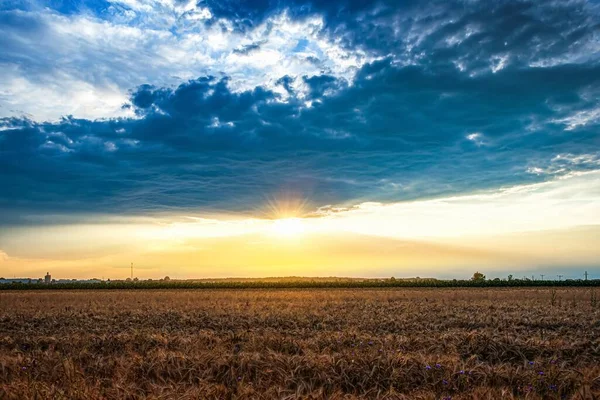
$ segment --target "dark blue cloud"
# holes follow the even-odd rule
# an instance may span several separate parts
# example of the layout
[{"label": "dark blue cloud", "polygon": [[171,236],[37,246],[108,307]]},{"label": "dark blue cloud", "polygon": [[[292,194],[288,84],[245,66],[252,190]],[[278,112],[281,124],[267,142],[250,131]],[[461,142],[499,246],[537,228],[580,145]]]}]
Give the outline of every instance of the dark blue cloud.
[{"label": "dark blue cloud", "polygon": [[[273,16],[285,12],[295,20],[317,15],[323,16],[325,24],[323,34],[330,35],[350,49],[362,48],[381,56],[393,54],[417,58],[425,52],[436,57],[428,57],[428,61],[437,63],[468,59],[472,68],[488,62],[490,57],[511,51],[513,62],[525,63],[531,60],[540,60],[580,49],[590,42],[597,41],[596,33],[599,27],[599,8],[595,1],[576,0],[567,2],[561,1],[506,0],[494,1],[441,0],[424,2],[412,0],[381,0],[377,2],[354,0],[327,1],[323,0],[205,0],[197,4],[210,9],[212,17],[207,24],[220,24],[222,19],[230,21],[239,32],[244,32],[266,21]],[[0,10],[41,8],[46,7],[63,14],[85,13],[108,19],[117,12],[130,9],[124,2],[101,0],[92,1],[70,0],[55,0],[38,3],[34,1],[10,0],[0,5]],[[260,43],[240,47],[240,51],[255,49]],[[307,44],[299,43],[296,52]],[[183,5],[186,1],[176,1],[175,4]],[[460,41],[448,40],[461,37]],[[470,34],[465,38],[465,33],[470,30]]]},{"label": "dark blue cloud", "polygon": [[[487,62],[489,57],[509,51],[520,62],[554,56],[577,49],[589,42],[598,40],[595,35],[599,27],[599,10],[597,4],[581,0],[572,2],[550,1],[541,3],[536,1],[436,1],[422,2],[410,0],[402,1],[386,0],[375,3],[356,0],[328,1],[287,0],[232,1],[208,0],[202,4],[207,4],[216,18],[225,18],[237,22],[237,27],[242,31],[263,22],[269,17],[285,10],[296,19],[316,14],[325,16],[325,32],[335,37],[350,48],[362,47],[383,55],[408,52],[407,56],[417,57],[424,52],[436,55],[428,61],[446,62],[462,57],[468,58],[470,62]],[[463,35],[461,42],[446,42],[451,38]],[[470,29],[474,32],[465,38],[464,33]]]},{"label": "dark blue cloud", "polygon": [[[173,89],[141,87],[132,93],[131,100],[141,118],[91,121],[66,118],[55,124],[12,119],[4,121],[5,128],[0,133],[0,184],[6,189],[0,197],[1,209],[53,212],[77,211],[138,213],[179,209],[249,211],[263,204],[267,198],[292,189],[318,205],[350,203],[363,200],[395,200],[417,198],[533,181],[540,178],[525,171],[529,161],[546,160],[561,152],[581,153],[598,144],[597,126],[584,126],[575,133],[564,131],[564,126],[549,121],[557,115],[556,107],[577,108],[586,103],[575,95],[580,89],[598,84],[600,67],[569,66],[540,69],[508,69],[472,79],[455,71],[435,74],[422,67],[396,67],[385,59],[363,67],[351,88],[330,77],[304,78],[319,101],[309,108],[295,98],[282,103],[274,92],[259,88],[237,94],[229,90],[227,80],[200,78]],[[483,132],[490,146],[479,147],[464,138],[473,131]],[[323,97],[323,87],[342,87],[336,94]],[[528,127],[536,119],[542,125],[536,129]]]},{"label": "dark blue cloud", "polygon": [[[381,3],[376,8],[363,2],[321,3],[207,2],[215,17],[231,19],[241,31],[286,8],[293,19],[319,13],[325,15],[326,26],[322,34],[340,38],[346,47],[367,49],[379,58],[363,66],[352,81],[330,75],[271,77],[287,94],[260,86],[243,92],[234,91],[230,78],[200,77],[173,88],[143,85],[131,90],[129,106],[137,117],[90,121],[69,116],[51,124],[16,118],[0,120],[0,223],[17,223],[20,215],[74,212],[128,214],[170,211],[254,211],[280,193],[294,191],[317,207],[326,204],[350,204],[362,201],[394,201],[459,193],[537,181],[550,177],[527,172],[532,165],[546,165],[558,154],[590,154],[598,149],[600,117],[569,125],[571,120],[591,115],[599,108],[600,64],[592,57],[577,51],[587,44],[597,26],[593,6],[583,2],[537,4],[529,2],[459,3]],[[589,168],[586,164],[565,164],[561,171]],[[239,49],[243,54],[256,50],[253,44]],[[295,91],[297,81],[307,88],[302,92]],[[500,56],[508,57],[504,65],[500,64]]]},{"label": "dark blue cloud", "polygon": [[253,43],[248,45],[245,45],[233,50],[234,53],[238,54],[242,54],[246,55],[261,48],[261,44],[262,43],[258,42],[257,43]]}]

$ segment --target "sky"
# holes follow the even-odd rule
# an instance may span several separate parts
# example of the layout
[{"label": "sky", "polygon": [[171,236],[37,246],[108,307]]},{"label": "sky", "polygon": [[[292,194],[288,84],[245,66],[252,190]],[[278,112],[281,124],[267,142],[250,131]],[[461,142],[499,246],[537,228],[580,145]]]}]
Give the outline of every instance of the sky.
[{"label": "sky", "polygon": [[528,276],[600,277],[600,3],[594,0],[423,1],[187,0],[0,0],[0,277],[39,277],[50,271],[55,278],[127,278],[131,261],[139,278],[177,278],[295,276],[413,277],[468,278],[478,269],[489,277]]}]

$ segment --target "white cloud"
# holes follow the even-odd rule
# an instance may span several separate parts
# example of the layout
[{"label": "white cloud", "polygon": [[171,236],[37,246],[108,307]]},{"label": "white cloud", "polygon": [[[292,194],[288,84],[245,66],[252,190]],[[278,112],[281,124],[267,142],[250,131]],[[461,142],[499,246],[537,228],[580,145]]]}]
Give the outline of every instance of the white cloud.
[{"label": "white cloud", "polygon": [[493,73],[496,73],[504,68],[508,65],[509,57],[509,55],[501,55],[499,56],[493,56],[491,60],[491,67],[490,67]]},{"label": "white cloud", "polygon": [[[532,67],[540,67],[547,68],[567,64],[583,64],[589,62],[597,61],[600,53],[600,40],[597,34],[587,35],[578,40],[574,41],[569,47],[567,51],[561,52],[560,55],[549,57],[545,56],[536,57],[528,64]],[[572,32],[567,32],[562,35],[567,38]],[[582,29],[579,26],[575,29]]]},{"label": "white cloud", "polygon": [[565,118],[552,120],[552,122],[566,125],[565,130],[570,131],[585,126],[589,124],[595,124],[600,123],[600,107],[593,109],[589,110],[579,111]]},{"label": "white cloud", "polygon": [[537,175],[563,175],[576,174],[582,170],[592,170],[600,167],[600,154],[598,153],[573,155],[573,154],[566,153],[564,154],[559,154],[552,158],[549,162],[541,163],[527,168],[527,172]]},{"label": "white cloud", "polygon": [[474,143],[479,147],[485,145],[484,139],[484,135],[482,133],[478,132],[473,132],[475,133],[471,133],[466,136],[466,139],[473,142]]},{"label": "white cloud", "polygon": [[[239,33],[228,20],[206,23],[212,16],[208,9],[196,6],[194,1],[182,4],[168,0],[119,0],[112,4],[126,5],[128,9],[113,7],[110,22],[84,14],[65,16],[54,13],[47,9],[28,12],[14,11],[21,18],[33,18],[39,22],[41,31],[0,28],[0,32],[13,47],[11,53],[0,66],[0,72],[4,77],[0,86],[0,116],[25,115],[37,120],[55,120],[67,114],[89,119],[131,115],[131,111],[120,108],[128,99],[128,90],[145,83],[161,86],[174,86],[185,80],[211,74],[217,76],[223,73],[231,77],[232,90],[241,91],[262,85],[272,88],[282,75],[298,76],[319,74],[323,71],[351,82],[356,70],[370,59],[363,51],[347,51],[337,43],[322,35],[323,19],[317,16],[294,22],[285,12],[272,17],[248,32]],[[258,46],[244,54],[234,50],[254,43]]]},{"label": "white cloud", "polygon": [[36,82],[20,74],[13,74],[5,70],[5,76],[7,83],[0,91],[0,116],[19,115],[24,115],[34,119],[56,119],[61,116],[72,115],[82,118],[105,118],[119,116],[133,116],[133,111],[120,107],[128,101],[126,93],[114,84],[100,86],[57,72],[54,76],[40,77]]},{"label": "white cloud", "polygon": [[212,14],[210,10],[207,8],[199,8],[201,9],[196,9],[195,12],[191,13],[187,13],[185,17],[188,19],[193,20],[207,20],[211,18],[212,18]]},{"label": "white cloud", "polygon": [[48,140],[43,144],[42,143],[41,148],[48,149],[53,149],[58,150],[64,153],[67,153],[73,151],[62,144],[58,144],[50,140]]},{"label": "white cloud", "polygon": [[115,143],[108,141],[110,142],[105,142],[104,145],[105,150],[109,152],[113,152],[117,150],[118,150],[118,148],[115,144]]},{"label": "white cloud", "polygon": [[453,35],[446,37],[445,40],[446,44],[451,47],[459,44],[474,34],[476,34],[482,31],[481,26],[477,25],[470,24],[459,32]]}]

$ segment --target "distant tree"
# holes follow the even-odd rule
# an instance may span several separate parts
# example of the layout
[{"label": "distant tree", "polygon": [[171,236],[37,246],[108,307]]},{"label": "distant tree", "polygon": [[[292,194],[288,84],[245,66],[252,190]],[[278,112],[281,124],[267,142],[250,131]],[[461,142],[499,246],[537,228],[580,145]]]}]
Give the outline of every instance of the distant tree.
[{"label": "distant tree", "polygon": [[395,282],[396,280],[396,278],[392,276],[390,279],[390,281]]},{"label": "distant tree", "polygon": [[470,279],[473,281],[484,281],[486,279],[485,275],[479,272],[476,272],[472,275],[474,276]]},{"label": "distant tree", "polygon": [[512,281],[513,280],[513,276],[514,275],[510,274],[508,276],[508,281]]},{"label": "distant tree", "polygon": [[170,281],[170,277],[169,276],[165,276],[164,281]]}]

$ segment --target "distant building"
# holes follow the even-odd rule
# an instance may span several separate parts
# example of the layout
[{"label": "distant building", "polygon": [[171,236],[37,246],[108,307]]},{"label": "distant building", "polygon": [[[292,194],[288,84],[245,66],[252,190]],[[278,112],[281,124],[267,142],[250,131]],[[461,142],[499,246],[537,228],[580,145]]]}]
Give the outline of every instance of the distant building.
[{"label": "distant building", "polygon": [[50,284],[52,281],[51,275],[50,275],[48,271],[47,274],[45,276],[44,281],[46,284]]}]

